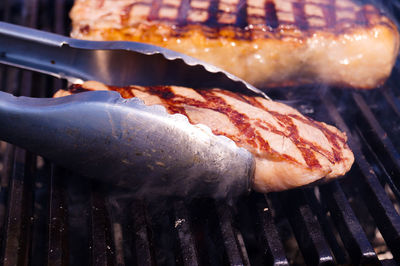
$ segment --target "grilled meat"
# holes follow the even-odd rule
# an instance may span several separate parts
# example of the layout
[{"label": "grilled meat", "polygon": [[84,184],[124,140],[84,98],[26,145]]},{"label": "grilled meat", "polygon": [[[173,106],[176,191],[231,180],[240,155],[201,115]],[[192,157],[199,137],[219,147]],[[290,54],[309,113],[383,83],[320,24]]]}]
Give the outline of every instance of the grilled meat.
[{"label": "grilled meat", "polygon": [[349,0],[192,0],[77,0],[70,14],[73,24],[72,37],[91,40],[124,40],[151,43],[184,53],[218,66],[259,87],[283,86],[322,82],[327,84],[369,89],[382,84],[391,72],[399,49],[399,36],[396,26],[374,6],[357,4]]},{"label": "grilled meat", "polygon": [[253,186],[256,191],[264,192],[279,191],[306,185],[324,178],[331,179],[344,175],[350,168],[354,160],[354,156],[346,144],[347,136],[334,127],[308,118],[289,106],[259,97],[253,97],[220,89],[198,90],[183,87],[167,86],[150,87],[132,86],[123,88],[107,86],[98,82],[91,81],[80,85],[72,85],[68,91],[62,90],[57,92],[55,97],[63,96],[89,90],[116,90],[125,98],[138,97],[147,105],[159,104],[164,106],[170,114],[180,113],[186,116],[192,124],[204,124],[210,128],[215,135],[223,135],[233,140],[239,146],[247,149],[256,157],[256,168]]}]

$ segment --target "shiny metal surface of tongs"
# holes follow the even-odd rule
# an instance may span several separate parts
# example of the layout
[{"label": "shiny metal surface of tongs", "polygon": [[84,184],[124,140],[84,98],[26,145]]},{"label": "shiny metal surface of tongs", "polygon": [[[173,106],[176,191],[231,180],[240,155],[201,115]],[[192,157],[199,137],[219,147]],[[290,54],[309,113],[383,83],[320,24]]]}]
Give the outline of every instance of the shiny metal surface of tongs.
[{"label": "shiny metal surface of tongs", "polygon": [[[218,197],[235,196],[250,190],[254,169],[254,159],[250,152],[237,146],[232,140],[222,136],[215,136],[207,126],[190,124],[184,115],[169,115],[163,106],[146,106],[138,99],[122,99],[118,92],[98,91],[85,93],[54,99],[17,97],[0,91],[0,139],[30,150],[82,175],[99,179],[120,186],[130,188],[139,196],[159,195],[198,196],[202,195]],[[211,87],[216,86],[228,89],[248,90],[265,96],[262,92],[241,80],[215,67],[192,58],[166,49],[146,44],[127,42],[98,42],[77,40],[58,35],[0,22],[0,62],[6,64],[44,73],[76,83],[88,80],[96,80],[104,83],[118,86],[139,85],[181,85],[193,87]]]},{"label": "shiny metal surface of tongs", "polygon": [[186,55],[160,47],[143,43],[116,41],[107,42],[79,40],[51,33],[2,22],[0,22],[0,63],[6,64],[51,75],[58,78],[66,79],[72,83],[81,83],[82,81],[93,80],[99,81],[109,85],[119,86],[140,85],[180,85],[194,88],[209,87],[218,87],[231,90],[246,92],[251,91],[268,98],[265,93],[246,82],[221,69]]}]

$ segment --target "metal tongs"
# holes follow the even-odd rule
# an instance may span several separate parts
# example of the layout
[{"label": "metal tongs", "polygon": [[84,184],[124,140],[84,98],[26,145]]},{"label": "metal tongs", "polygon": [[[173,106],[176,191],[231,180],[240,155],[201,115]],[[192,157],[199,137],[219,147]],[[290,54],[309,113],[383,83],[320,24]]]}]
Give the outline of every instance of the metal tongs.
[{"label": "metal tongs", "polygon": [[[254,159],[250,152],[237,146],[233,141],[225,137],[214,135],[207,126],[190,124],[184,115],[169,115],[163,106],[147,106],[139,99],[122,99],[118,92],[107,91],[87,92],[60,98],[40,98],[16,97],[0,91],[0,139],[27,149],[80,174],[132,189],[138,196],[157,195],[196,196],[201,195],[220,197],[237,195],[250,190],[254,169]],[[192,87],[215,87],[257,93],[266,97],[261,91],[227,72],[188,56],[152,45],[130,42],[100,42],[77,40],[54,34],[0,22],[0,63],[44,73],[76,83],[88,80],[96,80],[107,84],[119,86],[138,85],[180,85]]]}]

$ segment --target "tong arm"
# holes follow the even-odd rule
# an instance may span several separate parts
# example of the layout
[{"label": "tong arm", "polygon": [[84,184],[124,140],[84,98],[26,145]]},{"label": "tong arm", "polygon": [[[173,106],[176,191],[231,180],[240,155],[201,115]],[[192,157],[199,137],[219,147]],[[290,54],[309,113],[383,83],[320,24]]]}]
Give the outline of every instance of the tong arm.
[{"label": "tong arm", "polygon": [[66,79],[72,83],[81,83],[82,81],[93,80],[99,81],[109,85],[119,86],[140,85],[177,85],[195,88],[208,87],[218,87],[235,91],[255,93],[264,97],[268,98],[263,92],[242,80],[214,66],[188,56],[158,46],[135,42],[105,42],[78,40],[46,32],[6,23],[0,21],[0,63],[6,64],[39,72]]},{"label": "tong arm", "polygon": [[247,150],[237,147],[234,142],[225,137],[213,135],[210,129],[199,125],[191,125],[184,115],[169,115],[162,106],[146,106],[137,98],[125,100],[116,92],[98,91],[81,93],[76,95],[53,99],[15,97],[7,93],[0,92],[0,133],[1,139],[34,152],[82,175],[96,178],[109,183],[131,189],[139,196],[158,195],[194,196],[204,195],[218,197],[234,196],[249,191],[254,169],[254,161],[252,156]]}]

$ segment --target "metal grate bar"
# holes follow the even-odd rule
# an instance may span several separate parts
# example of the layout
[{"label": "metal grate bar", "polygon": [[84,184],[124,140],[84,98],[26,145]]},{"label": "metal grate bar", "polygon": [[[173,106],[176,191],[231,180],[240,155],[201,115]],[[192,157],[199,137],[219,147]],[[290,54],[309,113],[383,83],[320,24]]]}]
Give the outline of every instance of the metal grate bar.
[{"label": "metal grate bar", "polygon": [[[272,215],[272,210],[268,203],[268,197],[269,196],[265,195],[265,199],[259,199],[256,206],[262,227],[262,231],[265,244],[265,252],[267,255],[268,263],[274,265],[289,265],[279,235],[275,224]],[[256,195],[260,198],[262,196]]]},{"label": "metal grate bar", "polygon": [[327,207],[323,205],[321,198],[321,191],[316,187],[314,188],[304,188],[305,193],[304,193],[308,203],[310,206],[313,212],[316,216],[319,222],[325,238],[331,249],[332,253],[335,257],[337,264],[343,264],[349,261],[349,257],[343,247],[343,245],[336,236],[336,234],[333,222],[329,219]]},{"label": "metal grate bar", "polygon": [[[8,200],[9,187],[9,183],[10,177],[12,173],[15,147],[10,144],[2,142],[5,146],[2,161],[2,165],[0,185],[0,239],[2,244],[3,242],[5,233],[4,228],[6,221],[6,211]],[[17,73],[15,69],[12,69],[12,75],[7,75],[7,72],[10,70],[1,65],[0,72],[0,78],[1,90],[3,91],[10,92],[11,84],[15,82],[14,78]],[[8,20],[8,16],[6,15],[10,13],[9,8],[9,3],[7,0],[3,3],[2,7],[4,12],[4,20]]]},{"label": "metal grate bar", "polygon": [[382,161],[378,158],[378,154],[375,152],[373,147],[371,147],[370,143],[366,140],[364,135],[360,130],[359,128],[356,128],[356,131],[362,142],[364,155],[366,156],[367,160],[373,164],[375,173],[379,179],[380,181],[382,186],[388,185],[394,194],[398,201],[399,199],[400,201],[400,192],[399,187],[395,184],[399,182],[389,174],[392,173],[393,176],[393,172],[389,172],[389,169],[385,168]]},{"label": "metal grate bar", "polygon": [[194,242],[190,228],[189,215],[186,207],[182,201],[176,201],[172,204],[174,205],[175,221],[175,228],[177,232],[178,237],[182,256],[182,261],[183,265],[189,265],[187,266],[194,265],[192,266],[198,265],[198,258]]},{"label": "metal grate bar", "polygon": [[[14,165],[15,150],[14,146],[10,144],[6,144],[5,152],[3,162],[3,168],[1,178],[1,197],[2,203],[0,217],[1,220],[0,225],[1,232],[0,233],[1,238],[1,242],[4,246],[6,242],[7,233],[7,229],[9,213],[7,212],[9,208],[9,191],[10,177],[11,177]],[[1,90],[4,91],[14,93],[17,89],[17,83],[18,71],[14,68],[7,68],[3,66],[1,68]],[[11,8],[11,4],[9,0],[5,0],[0,2],[2,13],[2,19],[5,21],[9,21],[13,18]],[[5,249],[4,251],[4,247],[1,251],[1,261],[3,262]]]},{"label": "metal grate bar", "polygon": [[64,35],[68,35],[65,22],[67,21],[66,16],[67,13],[66,10],[69,10],[67,6],[68,2],[67,0],[55,0],[54,9],[55,22],[53,32]]},{"label": "metal grate bar", "polygon": [[22,0],[17,1],[7,0],[4,3],[5,10],[4,15],[4,21],[7,21],[13,23],[21,23],[21,16]]},{"label": "metal grate bar", "polygon": [[364,190],[363,197],[371,214],[374,218],[387,244],[390,248],[396,260],[400,261],[400,217],[397,213],[383,188],[379,182],[372,168],[368,165],[366,161],[356,162],[359,166],[363,176],[359,176],[360,182]]},{"label": "metal grate bar", "polygon": [[325,265],[334,264],[334,260],[329,247],[323,236],[321,228],[318,222],[315,218],[310,207],[309,207],[301,190],[295,190],[294,191],[282,193],[281,198],[290,223],[292,227],[301,251],[306,262],[306,263],[314,265]]},{"label": "metal grate bar", "polygon": [[399,264],[397,263],[396,262],[396,261],[392,259],[383,259],[385,260],[381,260],[380,263],[383,266],[396,266]]},{"label": "metal grate bar", "polygon": [[2,161],[3,167],[1,172],[1,178],[0,182],[1,188],[1,193],[6,194],[7,194],[5,190],[7,190],[9,185],[9,179],[11,175],[15,150],[15,146],[3,142],[4,146],[4,157]]},{"label": "metal grate bar", "polygon": [[24,0],[24,2],[23,7],[24,5],[23,12],[23,25],[25,25],[29,27],[36,27],[37,23],[36,24],[37,19],[38,5],[38,0]]},{"label": "metal grate bar", "polygon": [[6,12],[4,11],[8,9],[9,2],[7,1],[9,0],[4,0],[0,6],[0,20],[4,21],[6,20],[5,15]]},{"label": "metal grate bar", "polygon": [[45,265],[48,260],[48,232],[50,221],[50,193],[51,167],[49,163],[45,163],[41,157],[36,157],[36,163],[34,189],[34,201],[32,202],[33,208],[33,212],[31,217],[32,225],[31,231],[32,233],[31,239],[30,260],[35,262],[38,265]]},{"label": "metal grate bar", "polygon": [[109,221],[105,206],[104,197],[92,183],[91,200],[91,246],[92,264],[102,266],[113,265],[113,259],[114,249],[111,243],[109,233],[110,235],[110,226],[107,221]]},{"label": "metal grate bar", "polygon": [[112,225],[112,234],[114,239],[115,255],[115,264],[121,266],[126,264],[127,265],[131,265],[131,263],[125,263],[125,259],[124,240],[123,229],[120,223],[116,222],[115,221]]},{"label": "metal grate bar", "polygon": [[250,265],[249,257],[247,253],[247,251],[245,245],[244,238],[241,232],[235,227],[233,229],[235,236],[235,238],[237,242],[238,248],[239,248],[242,255],[242,258],[244,262],[244,265]]},{"label": "metal grate bar", "polygon": [[68,265],[69,257],[68,258],[67,227],[67,215],[66,210],[67,210],[65,198],[65,194],[63,182],[62,170],[61,170],[54,166],[51,166],[51,179],[49,201],[49,207],[48,236],[48,252],[47,259],[48,265]]},{"label": "metal grate bar", "polygon": [[[395,112],[398,117],[400,117],[400,99],[397,97],[395,95],[391,89],[392,88],[387,87],[381,92],[389,106],[392,108],[393,112]],[[398,87],[396,85],[392,85],[396,88]]]},{"label": "metal grate bar", "polygon": [[321,196],[328,207],[332,218],[340,234],[342,241],[351,257],[354,264],[375,264],[378,260],[374,250],[371,246],[364,232],[359,223],[354,221],[358,221],[353,211],[348,203],[344,193],[337,182],[331,183],[320,187]]},{"label": "metal grate bar", "polygon": [[[379,143],[374,145],[374,149],[380,157],[383,157],[382,162],[385,166],[386,170],[387,169],[395,175],[400,175],[400,155],[394,146],[388,135],[381,126],[369,107],[361,95],[357,93],[353,93],[352,95],[355,102],[360,111],[363,120],[367,123],[366,127],[371,129],[364,133],[370,136],[369,141],[370,144]],[[400,183],[396,182],[399,188],[400,188]],[[361,128],[365,128],[364,126]]]},{"label": "metal grate bar", "polygon": [[135,201],[132,208],[132,213],[133,219],[135,246],[137,261],[137,265],[152,265],[152,261],[150,249],[149,237],[146,222],[146,218],[144,204],[139,201]]},{"label": "metal grate bar", "polygon": [[32,210],[30,202],[32,202],[32,182],[33,176],[29,171],[33,162],[32,156],[21,149],[17,148],[15,153],[13,170],[10,182],[10,188],[8,204],[5,241],[4,248],[4,255],[2,265],[14,265],[27,263],[28,259],[29,244],[30,242],[28,238],[30,229],[30,219]]},{"label": "metal grate bar", "polygon": [[[7,221],[5,227],[3,265],[15,265],[18,263],[26,263],[29,259],[29,253],[31,241],[31,219],[33,212],[32,204],[28,204],[33,202],[33,184],[34,172],[36,161],[32,155],[18,148],[15,153],[13,164],[13,169],[10,184],[8,199]],[[22,15],[19,19],[19,14],[13,14],[12,6],[9,6],[7,1],[5,4],[5,9],[4,20],[13,22],[15,18],[19,22],[32,27],[35,25],[35,15],[37,11],[36,1],[31,1],[29,6],[25,1],[21,7],[22,11]],[[30,95],[32,79],[32,74],[27,72],[23,72],[21,84],[18,81],[21,72],[15,69],[11,69],[8,73],[10,78],[6,82],[6,86],[14,87],[13,93],[18,91],[18,95]],[[4,89],[8,92],[8,87]]]},{"label": "metal grate bar", "polygon": [[159,265],[168,265],[175,264],[179,259],[179,241],[176,237],[175,224],[173,212],[173,203],[171,199],[167,199],[159,198],[159,199],[146,202],[146,222],[149,227],[151,248],[155,263]]},{"label": "metal grate bar", "polygon": [[[35,27],[36,25],[36,19],[37,15],[36,14],[38,10],[37,5],[37,0],[25,0],[22,12],[23,12],[23,16],[22,23],[26,26],[31,27]],[[33,73],[29,71],[21,71],[22,79],[22,83],[21,81],[19,95],[27,96],[31,96],[32,94],[32,77]]]},{"label": "metal grate bar", "polygon": [[348,127],[333,104],[329,99],[333,99],[331,95],[327,95],[321,99],[329,114],[338,126],[348,134],[349,138],[349,144],[355,155],[355,164],[359,169],[362,175],[357,176],[358,181],[362,188],[364,193],[362,195],[367,204],[367,206],[375,220],[387,244],[390,248],[396,260],[400,260],[400,251],[398,248],[400,245],[400,218],[393,206],[370,165],[369,165],[360,149],[360,141],[356,135],[350,135]]},{"label": "metal grate bar", "polygon": [[220,226],[224,244],[229,261],[229,265],[251,265],[247,257],[246,253],[243,259],[235,235],[236,235],[235,230],[232,226],[232,214],[230,213],[229,206],[223,203],[219,202],[216,205],[216,207],[219,219],[219,226]]},{"label": "metal grate bar", "polygon": [[66,202],[68,218],[67,217],[68,227],[68,238],[69,262],[70,265],[89,265],[91,261],[91,208],[92,210],[91,201],[91,192],[89,179],[75,176],[68,172],[63,173],[65,182]]},{"label": "metal grate bar", "polygon": [[197,254],[199,259],[199,264],[204,265],[213,265],[230,264],[229,259],[227,256],[224,241],[219,223],[220,218],[214,200],[208,199],[196,199],[191,202],[189,206],[189,211],[191,218],[191,227],[196,245]]},{"label": "metal grate bar", "polygon": [[0,243],[3,243],[5,231],[4,231],[6,220],[6,212],[8,201],[9,183],[9,179],[11,175],[12,171],[13,161],[15,149],[13,145],[6,143],[5,145],[4,158],[2,162],[3,167],[1,172],[1,176],[0,185],[1,183],[0,192]]},{"label": "metal grate bar", "polygon": [[[345,246],[353,261],[354,262],[369,262],[373,263],[377,262],[377,257],[360,225],[360,223],[351,211],[351,208],[339,186],[340,195],[334,189],[330,190],[329,187],[334,185],[329,185],[324,187],[321,191],[324,200],[324,196],[328,195],[329,200],[325,200],[331,212],[332,217],[339,232]],[[347,126],[337,108],[330,99],[334,99],[330,92],[321,96],[321,100],[322,104],[318,103],[314,106],[317,106],[317,113],[321,114],[325,114],[327,109],[329,114],[337,126],[343,130],[346,131],[350,141],[352,141],[351,147],[359,147],[360,140],[356,139],[350,134]],[[335,247],[331,245],[332,251],[335,252]],[[348,117],[350,112],[346,111]],[[325,116],[323,120],[328,120]],[[340,261],[340,256],[336,258]],[[336,102],[341,102],[336,99]],[[355,158],[358,158],[357,153]],[[316,209],[318,214],[319,209]],[[340,224],[338,220],[340,217]]]}]

